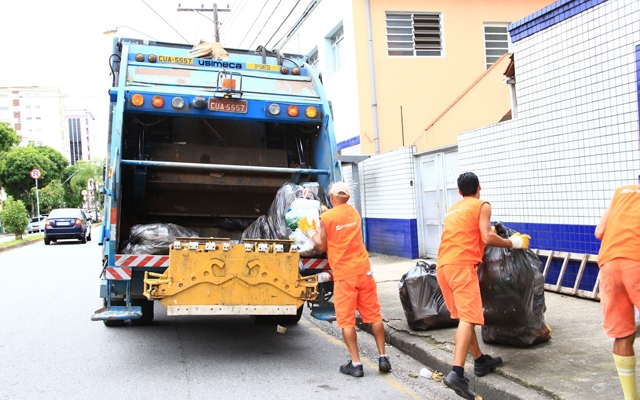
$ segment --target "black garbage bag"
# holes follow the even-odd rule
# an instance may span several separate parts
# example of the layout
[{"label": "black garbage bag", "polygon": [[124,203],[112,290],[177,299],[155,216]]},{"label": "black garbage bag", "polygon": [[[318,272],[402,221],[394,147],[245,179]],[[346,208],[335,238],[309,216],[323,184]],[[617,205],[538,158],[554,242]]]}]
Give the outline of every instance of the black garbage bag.
[{"label": "black garbage bag", "polygon": [[[482,328],[482,338],[485,343],[507,344],[517,346],[527,346],[548,341],[550,337],[551,329],[544,321],[544,313],[546,309],[544,297],[544,277],[541,272],[542,263],[537,255],[529,249],[524,250],[500,248],[486,246],[483,258],[483,262],[478,269],[478,275],[484,310],[485,324]],[[516,232],[497,221],[495,225],[497,234],[504,238],[510,237]]]},{"label": "black garbage bag", "polygon": [[430,265],[423,261],[418,261],[416,266],[403,275],[398,285],[400,299],[408,325],[414,330],[426,330],[444,328],[457,326],[458,321],[451,318],[450,313],[446,307],[442,293],[437,281],[435,264]]},{"label": "black garbage bag", "polygon": [[124,254],[138,254],[161,255],[168,255],[170,246],[177,237],[199,237],[198,233],[182,226],[171,223],[155,223],[151,224],[138,224],[131,227],[128,242],[121,252]]}]

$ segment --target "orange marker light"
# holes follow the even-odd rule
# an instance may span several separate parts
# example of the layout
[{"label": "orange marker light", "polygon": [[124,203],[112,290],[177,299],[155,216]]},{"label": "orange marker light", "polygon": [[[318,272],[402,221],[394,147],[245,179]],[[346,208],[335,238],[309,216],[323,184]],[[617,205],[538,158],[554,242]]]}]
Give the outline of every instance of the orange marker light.
[{"label": "orange marker light", "polygon": [[292,117],[297,117],[299,113],[299,110],[297,106],[295,105],[290,105],[287,110],[287,114]]},{"label": "orange marker light", "polygon": [[310,106],[306,108],[306,116],[309,118],[315,118],[317,115],[317,110],[314,106]]},{"label": "orange marker light", "polygon": [[292,70],[292,74],[295,75],[299,75],[300,73],[300,69],[298,67],[294,67]]},{"label": "orange marker light", "polygon": [[225,78],[224,80],[223,78],[222,87],[224,89],[231,89],[235,90],[236,88],[236,80],[234,79]]},{"label": "orange marker light", "polygon": [[134,106],[139,107],[143,105],[144,103],[144,99],[142,95],[140,94],[134,94],[131,99],[131,104]]},{"label": "orange marker light", "polygon": [[156,108],[162,108],[164,105],[164,100],[162,96],[157,95],[152,98],[152,105]]},{"label": "orange marker light", "polygon": [[289,70],[289,68],[285,66],[283,66],[280,68],[280,72],[283,74],[288,74]]},{"label": "orange marker light", "polygon": [[139,62],[145,61],[144,60],[144,55],[142,53],[138,53],[137,55],[136,53],[135,60]]}]

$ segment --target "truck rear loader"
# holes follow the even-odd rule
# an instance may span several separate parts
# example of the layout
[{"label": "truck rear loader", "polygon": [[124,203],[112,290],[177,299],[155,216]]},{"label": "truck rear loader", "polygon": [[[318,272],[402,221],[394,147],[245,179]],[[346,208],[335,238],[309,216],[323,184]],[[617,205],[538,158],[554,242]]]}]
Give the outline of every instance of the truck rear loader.
[{"label": "truck rear loader", "polygon": [[[116,38],[110,61],[114,81],[110,90],[110,132],[108,142],[108,160],[105,169],[105,216],[99,241],[103,247],[100,292],[104,305],[91,318],[108,326],[123,325],[127,319],[133,324],[148,324],[153,321],[155,300],[161,302],[169,315],[249,315],[258,318],[272,318],[282,324],[298,322],[305,302],[317,305],[327,299],[327,293],[319,293],[316,272],[330,269],[325,259],[301,259],[296,247],[287,237],[269,238],[242,238],[244,229],[268,210],[280,188],[287,182],[313,186],[326,193],[330,182],[342,179],[332,122],[331,110],[318,75],[303,56],[269,51],[261,47],[256,50],[222,49],[218,43],[202,43],[196,47],[152,41]],[[132,227],[173,224],[198,233],[184,237],[175,237],[166,254],[124,252]]]}]

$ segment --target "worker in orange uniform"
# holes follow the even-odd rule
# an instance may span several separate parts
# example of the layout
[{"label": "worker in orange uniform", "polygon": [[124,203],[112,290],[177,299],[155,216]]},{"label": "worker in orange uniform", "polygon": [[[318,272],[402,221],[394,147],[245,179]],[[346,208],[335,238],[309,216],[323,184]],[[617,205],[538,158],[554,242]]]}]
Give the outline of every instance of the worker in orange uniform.
[{"label": "worker in orange uniform", "polygon": [[314,242],[319,249],[327,252],[334,279],[334,299],[337,323],[342,332],[351,360],[340,368],[341,373],[361,378],[364,373],[358,350],[356,328],[356,309],[360,313],[363,323],[370,323],[379,353],[379,370],[385,372],[391,371],[391,365],[388,357],[385,353],[385,336],[377,290],[377,285],[371,271],[369,257],[363,241],[360,215],[354,207],[347,203],[350,197],[349,186],[343,182],[335,182],[330,189],[330,202],[334,207],[321,214],[319,230],[313,221],[309,222],[306,218],[301,218],[298,225]]},{"label": "worker in orange uniform", "polygon": [[469,350],[474,358],[474,372],[476,376],[484,376],[502,363],[502,359],[481,353],[475,331],[475,326],[484,324],[483,309],[477,271],[477,267],[482,261],[485,245],[505,248],[524,249],[528,248],[530,236],[515,234],[506,240],[493,232],[490,221],[491,215],[491,207],[489,203],[479,199],[481,187],[477,176],[470,171],[460,175],[457,180],[459,194],[464,197],[449,209],[444,220],[444,227],[438,252],[436,276],[446,304],[452,318],[460,320],[455,336],[454,362],[452,370],[445,378],[445,385],[454,390],[459,396],[471,400],[475,399],[475,394],[468,388],[468,380],[464,375],[464,363]]},{"label": "worker in orange uniform", "polygon": [[630,185],[617,188],[610,204],[602,216],[595,230],[595,237],[602,241],[598,257],[600,283],[599,284],[600,301],[603,314],[603,326],[605,335],[614,338],[613,356],[623,391],[625,400],[635,400],[639,399],[636,381],[636,359],[633,346],[636,333],[634,306],[640,309],[640,185]]}]

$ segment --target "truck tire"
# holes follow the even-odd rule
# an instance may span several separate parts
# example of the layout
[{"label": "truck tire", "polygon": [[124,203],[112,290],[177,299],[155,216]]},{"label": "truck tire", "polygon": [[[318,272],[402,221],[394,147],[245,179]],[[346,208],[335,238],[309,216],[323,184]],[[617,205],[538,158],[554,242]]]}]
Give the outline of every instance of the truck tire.
[{"label": "truck tire", "polygon": [[154,317],[154,306],[155,302],[145,299],[131,299],[131,306],[140,306],[142,309],[142,318],[138,319],[131,320],[131,326],[144,326],[152,324]]},{"label": "truck tire", "polygon": [[125,325],[125,321],[121,320],[104,320],[103,322],[106,327],[120,327]]},{"label": "truck tire", "polygon": [[276,317],[276,322],[280,325],[284,326],[289,325],[293,325],[297,324],[300,320],[302,315],[303,310],[303,306],[300,306],[297,311],[296,315],[284,315]]}]

